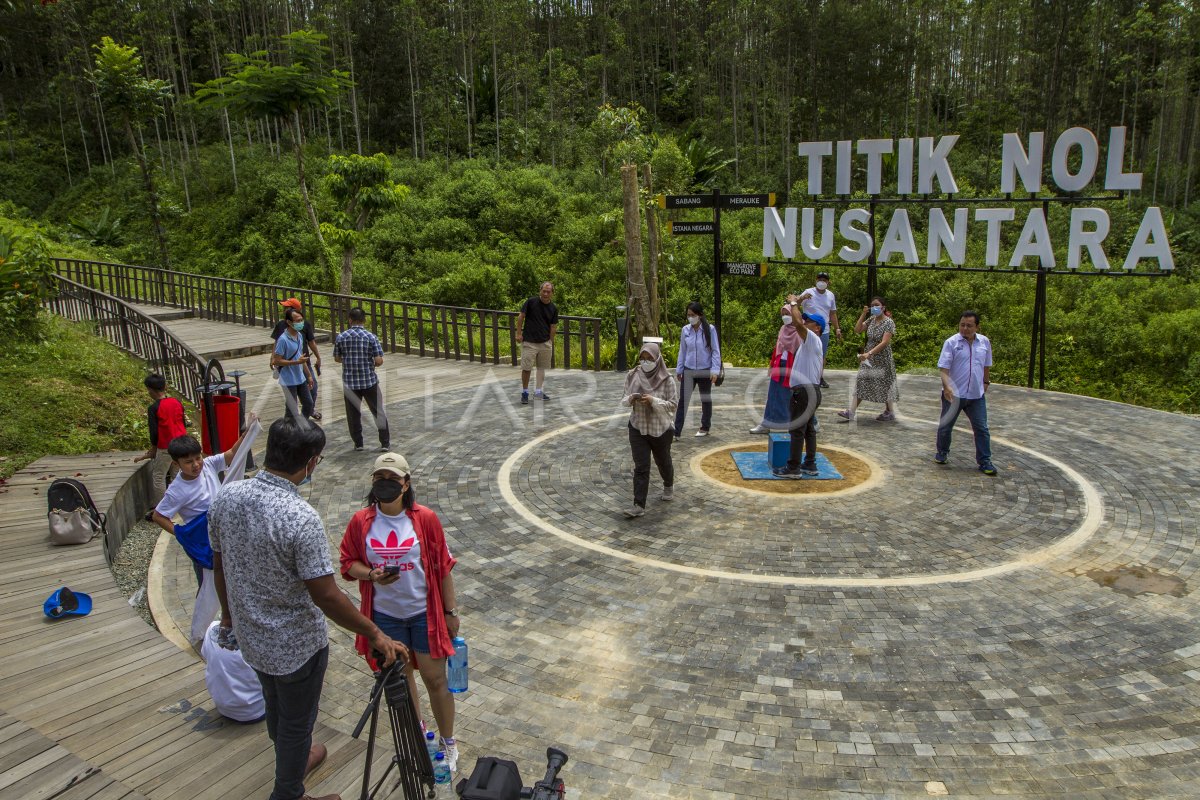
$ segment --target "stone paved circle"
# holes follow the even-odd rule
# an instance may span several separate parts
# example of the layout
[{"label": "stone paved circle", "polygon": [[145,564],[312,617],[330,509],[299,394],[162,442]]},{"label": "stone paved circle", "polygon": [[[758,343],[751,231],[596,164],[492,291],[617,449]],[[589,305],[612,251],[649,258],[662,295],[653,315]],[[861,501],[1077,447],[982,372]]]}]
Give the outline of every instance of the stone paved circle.
[{"label": "stone paved circle", "polygon": [[[820,412],[821,440],[871,457],[884,475],[870,490],[844,496],[772,499],[726,489],[689,471],[693,454],[744,439],[762,393],[747,389],[755,372],[733,370],[716,398],[714,437],[676,443],[677,495],[670,504],[652,499],[645,517],[630,522],[619,513],[631,500],[631,460],[619,407],[620,376],[551,372],[552,403],[520,406],[513,380],[389,407],[395,447],[411,461],[420,500],[438,510],[459,563],[455,576],[472,656],[471,691],[460,699],[458,729],[467,768],[484,753],[515,758],[528,782],[541,775],[546,745],[562,745],[571,755],[563,774],[574,798],[673,797],[727,798],[926,797],[943,783],[950,796],[1187,797],[1200,785],[1200,641],[1197,600],[1200,420],[1086,398],[994,385],[988,399],[999,477],[987,478],[975,470],[969,430],[959,426],[947,467],[931,462],[938,387],[932,379],[905,377],[899,423],[834,424],[848,376],[837,373]],[[352,452],[342,422],[332,421],[326,459],[316,473],[312,495],[334,547],[364,492],[373,454]],[[339,630],[322,708],[331,723],[347,729],[355,723],[370,681]],[[1087,576],[1133,565],[1182,581],[1181,595],[1120,593]],[[837,585],[845,579],[885,579],[893,583]],[[529,514],[568,536],[553,535],[529,521]],[[948,574],[968,576],[922,584],[917,578]]]}]

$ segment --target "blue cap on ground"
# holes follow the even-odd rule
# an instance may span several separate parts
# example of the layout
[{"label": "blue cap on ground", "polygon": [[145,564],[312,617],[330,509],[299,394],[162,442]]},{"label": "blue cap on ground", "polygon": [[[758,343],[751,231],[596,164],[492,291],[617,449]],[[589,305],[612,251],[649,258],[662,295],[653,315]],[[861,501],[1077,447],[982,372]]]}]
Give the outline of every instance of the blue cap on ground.
[{"label": "blue cap on ground", "polygon": [[91,597],[83,592],[75,592],[64,586],[50,595],[42,607],[47,617],[58,618],[68,615],[86,615],[91,612],[93,605]]},{"label": "blue cap on ground", "polygon": [[822,334],[823,334],[826,328],[826,321],[824,317],[818,314],[814,314],[802,313],[802,319],[808,321],[816,323],[819,327]]}]

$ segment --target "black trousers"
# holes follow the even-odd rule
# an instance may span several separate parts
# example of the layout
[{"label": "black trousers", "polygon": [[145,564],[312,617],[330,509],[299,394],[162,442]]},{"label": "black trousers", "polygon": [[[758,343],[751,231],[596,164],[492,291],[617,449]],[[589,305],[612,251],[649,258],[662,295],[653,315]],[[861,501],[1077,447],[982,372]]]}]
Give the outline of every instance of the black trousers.
[{"label": "black trousers", "polygon": [[255,670],[264,693],[267,732],[275,747],[276,759],[275,780],[270,800],[294,800],[305,795],[304,773],[312,741],[311,734],[317,717],[324,676],[327,668],[329,647],[325,646],[296,671],[287,675],[275,676]]},{"label": "black trousers", "polygon": [[671,456],[671,447],[673,439],[673,431],[670,427],[659,436],[653,437],[646,435],[629,425],[629,439],[635,467],[634,472],[634,504],[644,508],[646,504],[649,485],[650,465],[652,456],[664,484],[664,488],[673,486],[674,472]]},{"label": "black trousers", "polygon": [[821,392],[818,385],[799,385],[793,386],[790,411],[790,455],[787,465],[788,469],[795,469],[801,466],[815,468],[816,442],[815,414],[821,403]]},{"label": "black trousers", "polygon": [[389,425],[385,410],[380,383],[365,389],[344,388],[344,403],[349,431],[355,447],[363,447],[363,436],[361,407],[364,401],[367,405],[375,420],[378,431],[380,446],[390,447],[390,436]]}]

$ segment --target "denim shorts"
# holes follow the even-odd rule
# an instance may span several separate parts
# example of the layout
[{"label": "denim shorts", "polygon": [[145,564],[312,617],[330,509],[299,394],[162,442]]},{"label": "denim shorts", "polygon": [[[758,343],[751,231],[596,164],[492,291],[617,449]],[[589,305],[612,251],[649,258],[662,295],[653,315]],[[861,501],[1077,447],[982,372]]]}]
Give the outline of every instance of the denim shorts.
[{"label": "denim shorts", "polygon": [[413,651],[424,654],[430,654],[428,635],[427,613],[423,612],[405,619],[397,619],[375,610],[373,614],[373,621],[385,634],[394,640],[400,642]]}]

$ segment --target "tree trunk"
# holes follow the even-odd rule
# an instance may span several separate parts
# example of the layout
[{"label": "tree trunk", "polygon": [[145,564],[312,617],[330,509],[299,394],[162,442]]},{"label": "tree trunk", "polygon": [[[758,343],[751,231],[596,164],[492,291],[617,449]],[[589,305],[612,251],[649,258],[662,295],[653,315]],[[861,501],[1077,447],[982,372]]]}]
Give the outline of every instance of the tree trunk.
[{"label": "tree trunk", "polygon": [[650,308],[644,272],[640,230],[640,202],[638,184],[638,169],[636,164],[624,164],[621,169],[623,193],[624,231],[629,299],[637,337],[657,334],[655,319],[649,312]]},{"label": "tree trunk", "polygon": [[318,243],[318,261],[327,276],[333,277],[332,268],[327,255],[325,242],[320,229],[320,225],[307,188],[301,134],[301,123],[298,110],[293,110],[293,130],[294,146],[298,172],[298,181],[304,206]]},{"label": "tree trunk", "polygon": [[153,229],[159,250],[160,260],[160,268],[164,270],[170,269],[169,257],[158,205],[158,200],[155,187],[148,163],[135,135],[131,120],[125,118],[124,125],[126,134],[140,169],[146,194]]},{"label": "tree trunk", "polygon": [[[658,267],[660,247],[660,239],[656,209],[652,204],[647,206],[647,218],[648,268],[646,277],[649,307],[649,315],[655,322],[656,327],[661,318],[660,313],[658,278]],[[653,199],[654,194],[653,189],[651,164],[647,163],[643,167],[644,182],[648,196]]]},{"label": "tree trunk", "polygon": [[341,268],[341,277],[339,291],[340,295],[350,295],[352,291],[353,261],[356,251],[355,245],[350,245],[343,248]]}]

